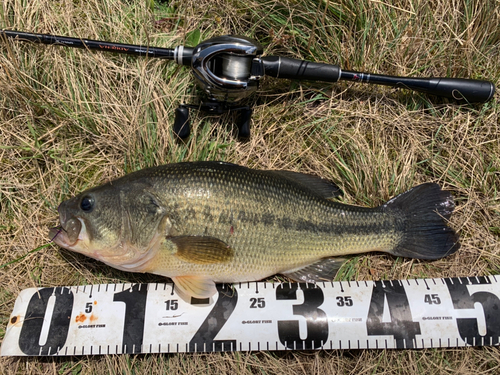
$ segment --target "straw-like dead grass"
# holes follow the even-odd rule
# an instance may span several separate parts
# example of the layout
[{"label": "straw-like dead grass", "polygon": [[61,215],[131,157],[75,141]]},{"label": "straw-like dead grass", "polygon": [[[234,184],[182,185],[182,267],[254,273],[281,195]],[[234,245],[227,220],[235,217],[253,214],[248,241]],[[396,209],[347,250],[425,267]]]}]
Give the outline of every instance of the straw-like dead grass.
[{"label": "straw-like dead grass", "polygon": [[[178,103],[194,101],[196,91],[189,70],[164,61],[31,44],[0,41],[0,285],[0,335],[4,330],[17,293],[28,287],[160,280],[152,275],[125,274],[47,243],[47,228],[57,224],[56,205],[76,192],[136,169],[170,162],[196,160],[224,160],[262,169],[280,168],[312,173],[331,179],[343,187],[345,203],[374,206],[420,182],[435,181],[452,191],[458,205],[451,224],[460,232],[462,247],[456,255],[434,262],[420,262],[375,254],[357,257],[340,277],[354,279],[466,276],[500,273],[500,154],[499,93],[488,104],[458,106],[443,99],[382,87],[349,84],[294,83],[265,78],[258,95],[249,99],[254,107],[251,139],[246,143],[236,142],[230,116],[215,118],[192,112],[192,136],[186,144],[176,142],[172,133],[173,113]],[[98,1],[4,0],[0,6],[0,28],[167,47],[196,41],[198,29],[202,39],[229,33],[254,37],[266,46],[266,53],[340,64],[346,69],[398,75],[467,77],[490,80],[500,86],[500,13],[497,1],[340,1],[183,1],[163,2],[114,0]],[[0,358],[0,372],[39,374],[144,373],[415,374],[491,374],[500,372],[498,350],[489,348],[404,351],[342,351],[275,353],[236,353],[197,355],[154,355],[70,358]]]}]

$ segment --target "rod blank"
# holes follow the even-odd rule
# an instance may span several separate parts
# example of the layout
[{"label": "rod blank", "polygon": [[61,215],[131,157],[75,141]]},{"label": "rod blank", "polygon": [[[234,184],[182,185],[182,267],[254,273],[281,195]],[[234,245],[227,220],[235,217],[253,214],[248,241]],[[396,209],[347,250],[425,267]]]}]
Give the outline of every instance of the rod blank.
[{"label": "rod blank", "polygon": [[0,35],[19,40],[50,45],[58,45],[68,47],[119,53],[140,56],[146,56],[170,60],[174,60],[174,49],[153,47],[148,46],[125,44],[93,40],[75,38],[44,34],[38,34],[15,31],[4,30],[0,31]]}]

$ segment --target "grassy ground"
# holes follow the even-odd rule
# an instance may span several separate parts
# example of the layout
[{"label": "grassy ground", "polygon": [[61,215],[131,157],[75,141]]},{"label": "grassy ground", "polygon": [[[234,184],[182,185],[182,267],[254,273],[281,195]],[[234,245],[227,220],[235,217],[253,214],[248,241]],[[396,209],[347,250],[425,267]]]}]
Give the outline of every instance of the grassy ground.
[{"label": "grassy ground", "polygon": [[[26,287],[162,280],[156,276],[127,274],[48,244],[47,229],[57,224],[56,206],[65,198],[88,187],[140,168],[177,161],[223,160],[261,169],[280,168],[317,174],[334,181],[344,190],[346,203],[373,206],[419,183],[433,181],[452,191],[458,205],[451,224],[460,232],[462,248],[454,256],[434,262],[413,261],[376,254],[357,257],[339,277],[352,280],[485,275],[500,273],[500,156],[499,93],[488,104],[459,106],[446,100],[391,88],[343,83],[334,85],[265,79],[258,94],[249,101],[254,107],[251,139],[244,143],[236,141],[230,115],[219,118],[192,113],[192,137],[185,143],[176,142],[171,130],[174,110],[180,102],[193,102],[196,92],[189,70],[168,62],[64,48],[0,41],[0,338],[3,333],[17,294]],[[377,0],[343,1],[189,0],[158,3],[144,0],[73,0],[49,1],[4,0],[0,6],[0,28],[169,47],[184,43],[190,45],[210,37],[229,33],[245,35],[259,40],[269,53],[322,62],[338,63],[346,69],[398,75],[466,77],[490,80],[500,86],[500,7],[496,0],[381,1]],[[0,373],[67,374],[134,373],[393,374],[492,374],[500,372],[499,351],[493,348],[401,351],[341,351],[274,353],[246,353],[50,358],[0,358]]]}]

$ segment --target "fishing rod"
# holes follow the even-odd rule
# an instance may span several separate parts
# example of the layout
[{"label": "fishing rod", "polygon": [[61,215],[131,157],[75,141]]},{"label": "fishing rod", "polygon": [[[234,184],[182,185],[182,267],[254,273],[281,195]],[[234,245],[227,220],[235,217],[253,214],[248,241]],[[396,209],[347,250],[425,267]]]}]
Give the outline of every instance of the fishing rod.
[{"label": "fishing rod", "polygon": [[268,76],[278,78],[330,82],[337,82],[341,80],[382,85],[408,89],[433,95],[452,99],[464,103],[482,103],[491,99],[495,91],[495,87],[492,82],[471,79],[435,77],[424,78],[402,77],[343,70],[337,65],[313,62],[278,56],[263,56],[263,47],[255,40],[242,36],[225,35],[209,39],[194,47],[180,46],[173,48],[161,48],[148,46],[116,43],[52,35],[3,30],[0,35],[18,40],[44,44],[111,52],[171,60],[180,65],[190,66],[197,81],[209,99],[200,105],[181,104],[176,110],[173,130],[176,135],[183,139],[188,137],[190,132],[189,121],[189,108],[195,108],[212,113],[220,114],[232,111],[239,112],[238,124],[239,136],[244,138],[250,136],[250,121],[253,110],[248,106],[242,106],[237,103],[257,90],[261,77]]}]

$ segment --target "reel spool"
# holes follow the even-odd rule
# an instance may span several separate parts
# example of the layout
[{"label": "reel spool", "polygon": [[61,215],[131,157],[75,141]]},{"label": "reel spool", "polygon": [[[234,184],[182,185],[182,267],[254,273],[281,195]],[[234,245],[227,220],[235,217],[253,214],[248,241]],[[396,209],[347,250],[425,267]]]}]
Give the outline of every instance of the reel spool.
[{"label": "reel spool", "polygon": [[257,42],[247,37],[225,35],[227,36],[216,37],[203,42],[194,48],[191,60],[191,66],[195,77],[198,83],[208,96],[210,100],[225,101],[237,101],[248,96],[257,89],[259,80],[264,74],[263,68],[259,58],[263,51],[263,47]]}]

